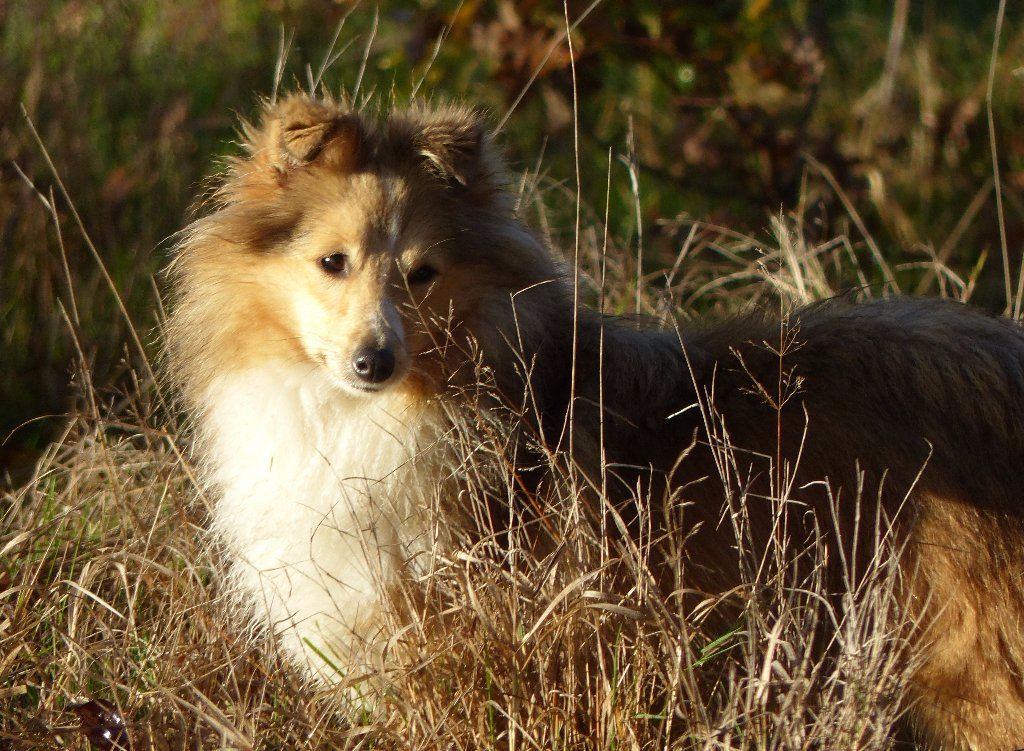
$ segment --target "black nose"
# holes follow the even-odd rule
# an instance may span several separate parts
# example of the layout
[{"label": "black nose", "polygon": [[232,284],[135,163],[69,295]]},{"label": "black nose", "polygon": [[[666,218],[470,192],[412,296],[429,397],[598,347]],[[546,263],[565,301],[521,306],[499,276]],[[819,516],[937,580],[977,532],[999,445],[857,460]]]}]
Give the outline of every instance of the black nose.
[{"label": "black nose", "polygon": [[370,347],[364,347],[356,352],[352,360],[352,368],[359,378],[369,383],[381,383],[390,378],[394,371],[395,365],[395,358],[393,352],[388,349],[377,349]]}]

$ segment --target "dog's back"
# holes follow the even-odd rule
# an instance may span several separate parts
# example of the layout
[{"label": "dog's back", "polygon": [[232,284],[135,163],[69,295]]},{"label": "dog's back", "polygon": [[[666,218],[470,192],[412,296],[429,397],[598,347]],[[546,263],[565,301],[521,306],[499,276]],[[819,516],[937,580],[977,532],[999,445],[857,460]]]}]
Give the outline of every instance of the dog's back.
[{"label": "dog's back", "polygon": [[[788,542],[796,550],[823,533],[835,549],[830,572],[836,592],[857,584],[878,552],[878,534],[894,534],[901,558],[901,591],[912,622],[913,659],[919,663],[909,687],[911,717],[920,738],[942,748],[1009,749],[1024,744],[1024,479],[1020,471],[1024,450],[1024,333],[1017,324],[948,301],[896,299],[855,304],[835,300],[803,308],[784,318],[753,316],[684,329],[674,350],[667,332],[638,331],[614,322],[594,320],[591,325],[606,328],[602,377],[585,376],[577,385],[584,401],[605,404],[605,462],[614,463],[622,491],[643,485],[685,507],[686,530],[662,530],[666,534],[690,534],[686,585],[705,592],[726,592],[741,582],[733,544],[764,550],[784,517]],[[736,541],[722,503],[729,494],[741,494],[748,538]],[[576,418],[584,431],[597,431],[597,412]],[[583,335],[582,357],[597,358]]]},{"label": "dog's back", "polygon": [[1024,404],[1024,333],[1016,324],[945,301],[899,299],[857,304],[827,302],[799,310],[786,320],[755,322],[741,320],[692,332],[684,342],[701,365],[700,386],[715,393],[711,405],[725,416],[737,445],[778,455],[778,426],[783,426],[781,454],[794,460],[803,443],[801,464],[807,474],[845,479],[843,466],[855,457],[869,473],[887,472],[894,491],[906,493],[920,472],[916,490],[954,497],[967,504],[1020,516],[1024,483],[1017,470],[1024,448],[1020,417]]}]

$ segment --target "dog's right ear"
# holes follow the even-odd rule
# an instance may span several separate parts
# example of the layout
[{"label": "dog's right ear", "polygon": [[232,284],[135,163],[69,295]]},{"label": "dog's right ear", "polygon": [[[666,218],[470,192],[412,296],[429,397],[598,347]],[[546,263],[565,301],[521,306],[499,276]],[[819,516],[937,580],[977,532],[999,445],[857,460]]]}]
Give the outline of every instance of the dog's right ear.
[{"label": "dog's right ear", "polygon": [[359,116],[335,103],[318,101],[302,94],[292,94],[267,108],[261,124],[254,128],[246,129],[247,145],[253,161],[275,172],[278,182],[284,183],[292,170],[313,164],[320,165],[345,173],[358,170],[364,159],[365,129]]}]

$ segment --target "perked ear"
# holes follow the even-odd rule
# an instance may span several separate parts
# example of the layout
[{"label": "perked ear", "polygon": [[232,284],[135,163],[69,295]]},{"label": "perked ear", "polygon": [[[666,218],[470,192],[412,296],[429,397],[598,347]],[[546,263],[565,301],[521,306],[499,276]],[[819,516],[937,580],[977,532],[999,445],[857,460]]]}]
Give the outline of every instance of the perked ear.
[{"label": "perked ear", "polygon": [[450,107],[423,114],[413,137],[413,149],[429,170],[452,185],[472,190],[490,190],[498,186],[503,168],[484,119],[479,113],[465,108]]},{"label": "perked ear", "polygon": [[314,163],[345,172],[355,171],[361,165],[365,136],[363,126],[359,116],[334,103],[317,101],[303,94],[291,94],[268,108],[261,126],[250,138],[254,160],[265,162],[283,177],[292,169]]}]

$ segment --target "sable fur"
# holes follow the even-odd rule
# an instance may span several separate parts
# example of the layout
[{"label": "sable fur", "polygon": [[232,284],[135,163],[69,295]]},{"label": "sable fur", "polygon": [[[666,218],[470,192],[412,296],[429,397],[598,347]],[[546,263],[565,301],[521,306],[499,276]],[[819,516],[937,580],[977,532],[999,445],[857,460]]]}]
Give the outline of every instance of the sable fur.
[{"label": "sable fur", "polygon": [[[1016,324],[948,302],[902,299],[854,305],[840,300],[799,309],[783,319],[755,316],[666,332],[573,309],[571,283],[561,263],[515,215],[502,161],[480,116],[461,107],[417,107],[372,118],[341,103],[292,96],[267,107],[260,124],[245,127],[247,156],[232,162],[209,210],[187,229],[171,271],[175,300],[167,334],[168,372],[195,418],[205,476],[219,496],[212,524],[235,560],[233,579],[301,661],[311,638],[352,667],[379,655],[388,582],[423,561],[437,542],[431,522],[441,495],[458,490],[442,459],[446,418],[440,404],[477,380],[481,363],[493,377],[499,403],[533,416],[528,427],[549,448],[567,451],[570,426],[572,459],[596,484],[607,461],[610,493],[629,531],[638,496],[687,501],[687,530],[660,531],[692,533],[686,549],[687,588],[724,593],[740,578],[722,523],[724,488],[718,457],[727,433],[750,499],[777,490],[781,471],[792,466],[790,536],[799,546],[839,496],[834,543],[854,562],[872,554],[856,527],[879,510],[900,537],[906,605],[921,625],[912,635],[920,665],[909,688],[911,719],[919,739],[937,749],[1005,749],[1024,746],[1024,435],[1024,335]],[[381,393],[360,397],[346,390],[344,370],[350,348],[366,338],[400,348],[400,376]],[[315,270],[316,257],[342,246],[358,267],[346,281],[330,287]],[[440,272],[427,291],[414,291],[401,276],[426,258]],[[767,510],[748,500],[753,545],[763,544],[772,522]]]}]

